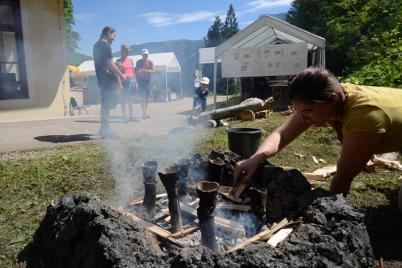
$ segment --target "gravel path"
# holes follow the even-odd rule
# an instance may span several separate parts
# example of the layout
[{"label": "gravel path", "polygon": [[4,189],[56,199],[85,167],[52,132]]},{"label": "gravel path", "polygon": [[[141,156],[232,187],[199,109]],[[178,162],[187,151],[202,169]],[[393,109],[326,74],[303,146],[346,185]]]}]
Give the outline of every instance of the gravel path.
[{"label": "gravel path", "polygon": [[[99,106],[95,105],[90,107],[88,116],[75,116],[59,119],[6,123],[0,123],[0,152],[8,152],[44,148],[51,148],[60,145],[99,139],[98,131],[100,126],[99,117]],[[188,128],[187,118],[191,111],[192,103],[192,98],[184,98],[184,99],[167,103],[150,103],[148,108],[151,118],[144,120],[142,119],[139,104],[134,104],[134,111],[135,121],[127,124],[122,122],[120,115],[120,107],[112,112],[111,121],[111,125],[114,130],[119,133],[125,138],[137,137],[145,137],[149,135],[155,136],[164,135],[177,128]],[[225,100],[225,97],[219,97],[218,100]],[[211,104],[212,99],[208,100]]]}]

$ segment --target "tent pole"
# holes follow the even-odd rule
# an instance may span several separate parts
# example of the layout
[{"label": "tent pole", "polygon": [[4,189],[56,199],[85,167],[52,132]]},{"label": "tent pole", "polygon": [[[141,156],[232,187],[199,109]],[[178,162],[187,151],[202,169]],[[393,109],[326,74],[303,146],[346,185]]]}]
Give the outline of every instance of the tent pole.
[{"label": "tent pole", "polygon": [[216,109],[216,103],[217,99],[216,92],[216,85],[217,69],[217,58],[215,54],[214,61],[214,69],[213,76],[214,84],[213,82],[214,92],[213,90],[214,94],[214,105],[213,107],[215,111]]},{"label": "tent pole", "polygon": [[226,102],[228,102],[228,90],[229,80],[227,77],[226,82],[226,96],[227,98]]},{"label": "tent pole", "polygon": [[326,62],[325,64],[325,48],[321,48],[322,54],[321,58],[322,56],[322,65],[325,69]]},{"label": "tent pole", "polygon": [[180,99],[184,98],[183,97],[182,81],[181,71],[181,69],[179,73],[180,79]]},{"label": "tent pole", "polygon": [[167,82],[167,68],[165,65],[165,102],[168,102],[168,97]]}]

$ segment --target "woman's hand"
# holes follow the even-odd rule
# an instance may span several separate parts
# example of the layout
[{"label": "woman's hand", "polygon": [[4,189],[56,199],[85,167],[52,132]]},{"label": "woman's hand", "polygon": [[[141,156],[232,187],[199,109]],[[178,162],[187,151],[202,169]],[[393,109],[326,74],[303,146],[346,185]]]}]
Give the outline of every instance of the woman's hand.
[{"label": "woman's hand", "polygon": [[240,184],[247,184],[251,183],[252,179],[252,177],[258,168],[260,163],[264,160],[265,160],[266,156],[263,154],[258,154],[254,155],[248,159],[239,161],[236,165],[233,176],[234,176],[234,186],[236,186]]}]

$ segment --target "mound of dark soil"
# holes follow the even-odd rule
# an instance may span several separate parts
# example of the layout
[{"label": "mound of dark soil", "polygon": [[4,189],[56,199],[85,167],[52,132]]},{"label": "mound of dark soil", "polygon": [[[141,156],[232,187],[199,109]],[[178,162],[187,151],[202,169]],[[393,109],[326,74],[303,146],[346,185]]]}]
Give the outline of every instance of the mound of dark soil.
[{"label": "mound of dark soil", "polygon": [[163,264],[163,255],[155,238],[141,226],[128,220],[116,211],[105,205],[96,197],[86,194],[62,197],[56,203],[49,206],[45,217],[35,234],[31,252],[31,256],[27,264],[28,267],[120,267],[159,266]]}]

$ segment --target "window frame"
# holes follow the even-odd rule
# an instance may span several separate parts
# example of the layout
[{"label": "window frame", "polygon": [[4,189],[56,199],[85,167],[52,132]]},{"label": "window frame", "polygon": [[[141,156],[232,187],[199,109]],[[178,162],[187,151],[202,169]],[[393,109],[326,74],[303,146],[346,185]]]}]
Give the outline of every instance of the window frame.
[{"label": "window frame", "polygon": [[16,99],[29,99],[29,93],[28,91],[27,76],[25,58],[23,37],[22,24],[21,11],[20,0],[0,0],[0,5],[10,6],[12,10],[13,25],[4,24],[0,24],[0,32],[10,32],[14,33],[15,41],[16,45],[17,61],[9,62],[10,61],[0,62],[2,64],[16,64],[19,74],[19,79],[18,83],[20,87],[20,92],[12,95],[6,94],[0,89],[0,101]]}]

